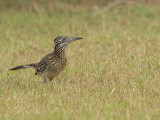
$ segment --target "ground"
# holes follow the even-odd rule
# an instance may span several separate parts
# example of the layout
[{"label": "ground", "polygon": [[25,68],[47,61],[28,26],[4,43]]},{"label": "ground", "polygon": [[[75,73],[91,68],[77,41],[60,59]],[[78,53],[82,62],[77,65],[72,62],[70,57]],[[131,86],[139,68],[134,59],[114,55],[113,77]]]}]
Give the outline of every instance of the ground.
[{"label": "ground", "polygon": [[[83,2],[78,4],[74,3],[60,2],[57,1],[53,3],[51,2],[39,3],[36,2],[31,5],[27,3],[19,5],[13,4],[6,4],[1,7],[0,22],[0,83],[0,120],[11,120],[33,119],[46,120],[50,119],[58,120],[62,119],[67,120],[151,120],[156,120],[160,119],[160,49],[160,5],[137,2],[130,2],[114,5],[114,3],[106,4],[92,4]],[[37,62],[47,53],[54,50],[54,38],[60,35],[66,35],[76,37],[83,37],[84,39],[70,44],[68,48],[68,64],[64,71],[55,79],[53,85],[49,83],[43,85],[41,78],[34,75],[34,70],[30,69],[15,71],[9,71],[9,69],[18,65]]]}]

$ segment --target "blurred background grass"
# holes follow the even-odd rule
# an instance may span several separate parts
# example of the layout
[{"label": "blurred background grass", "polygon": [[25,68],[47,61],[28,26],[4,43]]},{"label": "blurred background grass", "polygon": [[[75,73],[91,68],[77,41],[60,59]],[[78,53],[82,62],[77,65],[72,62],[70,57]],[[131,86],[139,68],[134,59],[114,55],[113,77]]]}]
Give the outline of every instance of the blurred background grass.
[{"label": "blurred background grass", "polygon": [[34,7],[36,3],[37,4],[42,6],[55,7],[57,2],[58,3],[73,5],[84,5],[88,7],[93,7],[93,5],[97,6],[98,4],[98,6],[102,5],[100,6],[105,6],[113,3],[118,1],[119,2],[135,2],[145,4],[152,5],[156,5],[160,3],[160,1],[158,0],[59,0],[61,1],[57,0],[26,0],[28,1],[24,0],[1,0],[1,6],[0,4],[1,9],[7,9],[5,8],[12,9],[18,8],[22,9]]},{"label": "blurred background grass", "polygon": [[[65,119],[72,120],[92,119],[131,120],[156,120],[160,119],[160,69],[159,64],[160,54],[160,29],[160,7],[159,0],[132,0],[128,1],[98,0],[56,0],[52,1],[36,0],[0,0],[0,61],[0,119],[48,119]],[[38,77],[34,76],[34,70],[31,69],[11,72],[8,69],[17,65],[36,62],[48,52],[53,51],[54,46],[53,39],[59,35],[80,36],[85,38],[68,46],[68,51],[69,63],[64,72],[57,77],[53,86],[49,84],[44,85]]]}]

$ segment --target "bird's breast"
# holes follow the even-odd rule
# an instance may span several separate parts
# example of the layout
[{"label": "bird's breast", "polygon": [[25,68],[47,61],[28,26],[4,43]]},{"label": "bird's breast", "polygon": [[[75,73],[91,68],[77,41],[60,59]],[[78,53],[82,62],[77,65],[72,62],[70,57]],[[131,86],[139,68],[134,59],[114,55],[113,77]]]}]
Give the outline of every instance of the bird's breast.
[{"label": "bird's breast", "polygon": [[60,63],[59,68],[63,70],[66,66],[67,62],[67,58],[62,58],[64,59],[61,59],[59,63]]}]

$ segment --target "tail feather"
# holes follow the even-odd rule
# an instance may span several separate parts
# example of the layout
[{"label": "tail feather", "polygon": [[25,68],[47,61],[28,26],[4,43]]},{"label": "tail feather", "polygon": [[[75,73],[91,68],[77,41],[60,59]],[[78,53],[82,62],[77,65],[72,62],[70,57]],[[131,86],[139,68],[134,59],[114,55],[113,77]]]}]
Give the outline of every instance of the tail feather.
[{"label": "tail feather", "polygon": [[35,64],[29,64],[25,65],[21,65],[10,69],[11,70],[17,70],[26,68],[35,67]]}]

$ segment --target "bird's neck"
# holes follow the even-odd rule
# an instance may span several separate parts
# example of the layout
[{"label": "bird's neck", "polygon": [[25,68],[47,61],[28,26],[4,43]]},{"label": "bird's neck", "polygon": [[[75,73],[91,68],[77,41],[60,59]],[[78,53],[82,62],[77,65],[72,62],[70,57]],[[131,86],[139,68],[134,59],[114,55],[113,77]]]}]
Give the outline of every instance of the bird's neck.
[{"label": "bird's neck", "polygon": [[62,58],[66,58],[66,47],[63,47],[55,46],[54,54],[55,54],[60,57]]}]

